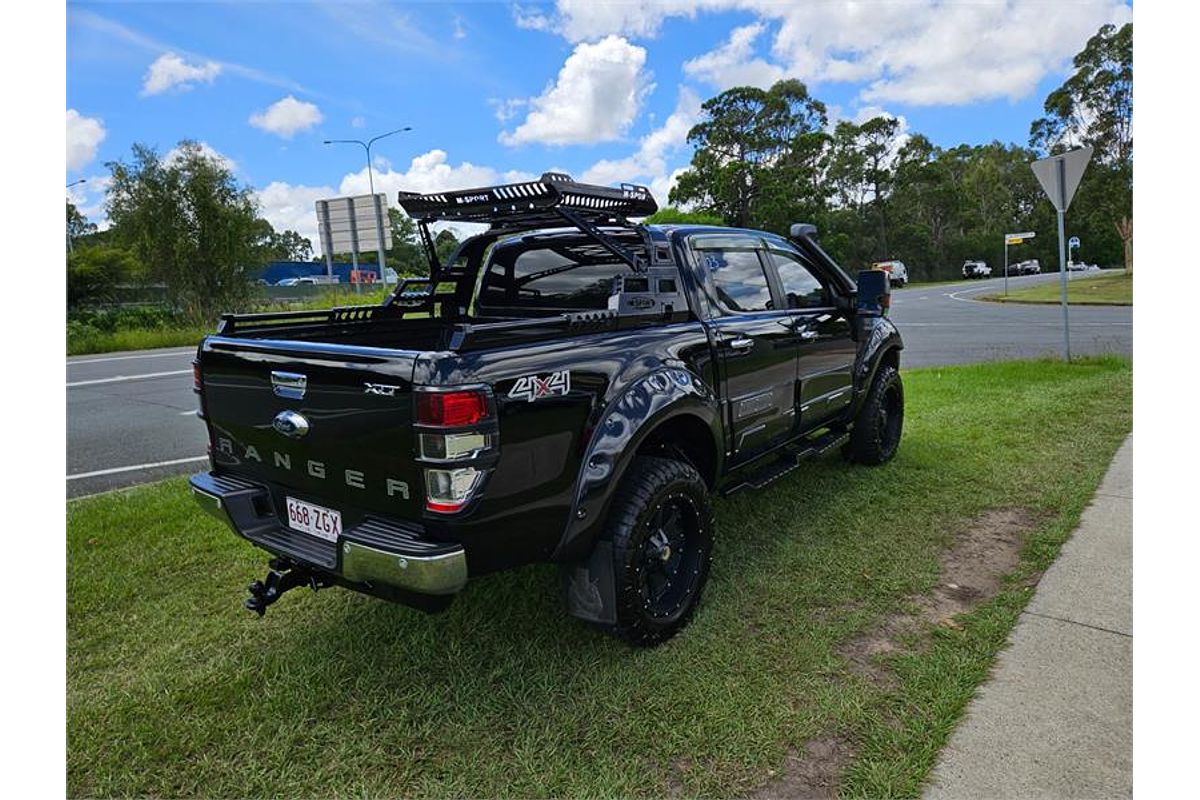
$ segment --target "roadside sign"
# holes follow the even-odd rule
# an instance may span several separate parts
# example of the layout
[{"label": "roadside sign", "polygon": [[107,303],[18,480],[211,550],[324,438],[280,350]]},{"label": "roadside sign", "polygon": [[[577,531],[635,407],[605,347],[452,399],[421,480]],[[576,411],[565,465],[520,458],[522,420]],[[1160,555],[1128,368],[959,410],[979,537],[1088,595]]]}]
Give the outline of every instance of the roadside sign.
[{"label": "roadside sign", "polygon": [[1071,237],[1068,242],[1068,248],[1080,248],[1080,239],[1077,237]]},{"label": "roadside sign", "polygon": [[1078,187],[1086,167],[1093,153],[1093,148],[1088,146],[1032,162],[1031,167],[1041,186],[1058,211],[1065,213]]},{"label": "roadside sign", "polygon": [[1064,217],[1092,155],[1093,148],[1088,146],[1032,162],[1031,167],[1043,189],[1057,210],[1057,223],[1060,263],[1060,289],[1063,320],[1065,360],[1070,361],[1070,351],[1067,286],[1067,250],[1064,229]]},{"label": "roadside sign", "polygon": [[347,253],[356,254],[365,250],[390,249],[392,243],[390,225],[379,226],[380,211],[386,218],[387,200],[385,194],[330,198],[316,201],[321,246],[326,254]]},{"label": "roadside sign", "polygon": [[1005,241],[1006,245],[1015,245],[1023,243],[1027,239],[1031,239],[1036,237],[1036,232],[1023,232],[1021,233],[1014,233],[1006,234]]}]

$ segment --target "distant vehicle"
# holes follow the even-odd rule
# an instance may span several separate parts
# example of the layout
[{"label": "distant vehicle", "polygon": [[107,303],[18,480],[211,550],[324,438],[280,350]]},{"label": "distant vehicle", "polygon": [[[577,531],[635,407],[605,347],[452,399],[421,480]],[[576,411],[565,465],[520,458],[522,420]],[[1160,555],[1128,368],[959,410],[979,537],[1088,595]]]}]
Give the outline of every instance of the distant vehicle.
[{"label": "distant vehicle", "polygon": [[903,286],[907,284],[909,279],[906,266],[902,261],[896,260],[890,260],[888,261],[876,262],[872,265],[872,269],[876,269],[884,271],[888,273],[891,286]]},{"label": "distant vehicle", "polygon": [[336,276],[332,278],[325,276],[303,276],[282,279],[275,286],[279,286],[317,285],[338,283]]},{"label": "distant vehicle", "polygon": [[963,277],[968,279],[977,278],[986,278],[991,276],[992,270],[984,261],[976,261],[968,260],[964,262],[962,269]]},{"label": "distant vehicle", "polygon": [[1021,275],[1039,274],[1041,271],[1040,262],[1036,259],[1030,259],[1013,264],[1010,268],[1010,274]]}]

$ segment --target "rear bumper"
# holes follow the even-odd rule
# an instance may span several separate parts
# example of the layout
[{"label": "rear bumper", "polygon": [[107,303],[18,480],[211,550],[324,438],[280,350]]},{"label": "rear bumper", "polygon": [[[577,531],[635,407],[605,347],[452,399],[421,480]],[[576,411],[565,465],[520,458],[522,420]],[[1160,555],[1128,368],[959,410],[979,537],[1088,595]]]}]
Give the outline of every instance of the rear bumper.
[{"label": "rear bumper", "polygon": [[412,531],[385,520],[370,518],[342,533],[336,542],[327,542],[281,525],[267,487],[235,477],[202,472],[190,478],[191,490],[200,507],[253,544],[277,555],[286,556],[314,568],[339,576],[348,582],[373,587],[379,585],[429,595],[451,595],[462,589],[468,577],[466,554],[461,545],[425,541]]}]

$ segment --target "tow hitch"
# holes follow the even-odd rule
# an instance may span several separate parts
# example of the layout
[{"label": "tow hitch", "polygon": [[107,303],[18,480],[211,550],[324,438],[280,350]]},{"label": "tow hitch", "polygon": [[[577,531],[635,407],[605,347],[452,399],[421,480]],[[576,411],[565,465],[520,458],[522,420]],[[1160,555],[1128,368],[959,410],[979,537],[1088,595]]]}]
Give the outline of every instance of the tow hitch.
[{"label": "tow hitch", "polygon": [[251,596],[244,601],[245,607],[254,612],[260,617],[264,616],[268,606],[276,602],[286,591],[300,586],[309,585],[314,591],[332,585],[328,577],[283,557],[274,557],[269,562],[269,570],[264,581],[253,581],[247,588]]}]

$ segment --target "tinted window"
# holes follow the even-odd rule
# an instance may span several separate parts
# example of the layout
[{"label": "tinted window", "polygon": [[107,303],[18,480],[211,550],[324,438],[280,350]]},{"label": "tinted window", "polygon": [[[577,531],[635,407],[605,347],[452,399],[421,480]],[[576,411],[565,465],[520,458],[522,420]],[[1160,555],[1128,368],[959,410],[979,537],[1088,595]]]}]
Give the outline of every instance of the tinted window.
[{"label": "tinted window", "polygon": [[827,294],[823,286],[806,265],[793,255],[771,250],[770,256],[776,267],[784,292],[788,309],[798,309],[828,306]]},{"label": "tinted window", "polygon": [[579,310],[603,309],[607,307],[615,276],[633,276],[633,271],[592,240],[560,239],[547,246],[523,247],[511,246],[497,250],[485,275],[478,301],[481,307],[516,307]]},{"label": "tinted window", "polygon": [[703,269],[708,272],[714,285],[720,306],[730,311],[743,312],[767,310],[772,307],[770,292],[765,273],[756,250],[700,249],[697,254]]}]

